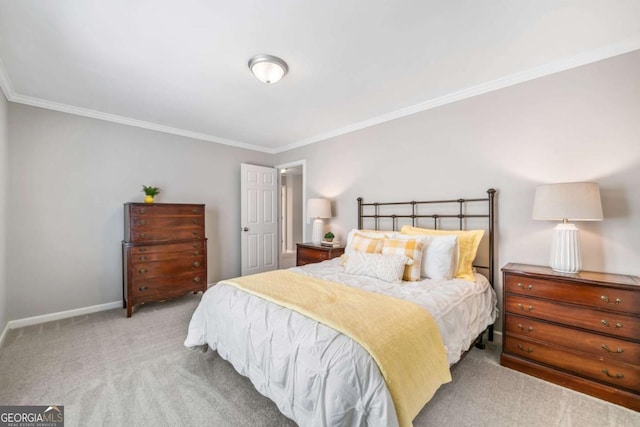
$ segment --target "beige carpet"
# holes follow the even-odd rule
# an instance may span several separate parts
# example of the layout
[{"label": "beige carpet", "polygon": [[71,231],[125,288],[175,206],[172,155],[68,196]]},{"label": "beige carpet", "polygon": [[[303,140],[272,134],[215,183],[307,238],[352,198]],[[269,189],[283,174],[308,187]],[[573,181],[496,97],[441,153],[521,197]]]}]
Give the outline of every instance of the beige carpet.
[{"label": "beige carpet", "polygon": [[[201,296],[190,295],[170,302],[147,304],[138,308],[131,319],[126,319],[122,310],[113,310],[10,331],[0,352],[0,404],[46,405],[61,404],[65,406],[66,426],[289,426],[295,424],[282,416],[272,402],[255,391],[250,382],[235,372],[231,365],[211,351],[203,354],[183,347],[187,324]],[[453,382],[442,387],[414,421],[417,426],[640,426],[640,413],[553,385],[502,367],[498,363],[499,348],[495,344],[483,351],[475,349],[453,370]]]}]

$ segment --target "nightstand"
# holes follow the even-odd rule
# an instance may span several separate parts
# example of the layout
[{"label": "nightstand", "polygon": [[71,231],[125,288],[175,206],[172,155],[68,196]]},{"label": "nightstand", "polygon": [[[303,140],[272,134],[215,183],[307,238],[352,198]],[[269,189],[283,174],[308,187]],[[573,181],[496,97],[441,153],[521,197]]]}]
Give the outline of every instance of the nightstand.
[{"label": "nightstand", "polygon": [[503,299],[504,303],[503,346],[500,363],[505,366],[572,389],[639,411],[640,407],[640,278],[633,276],[601,273],[584,271],[574,274],[557,273],[547,267],[518,264],[509,264],[503,268]]},{"label": "nightstand", "polygon": [[340,246],[334,247],[311,243],[297,243],[297,252],[296,265],[300,266],[311,263],[315,263],[341,256],[344,252],[346,246]]}]

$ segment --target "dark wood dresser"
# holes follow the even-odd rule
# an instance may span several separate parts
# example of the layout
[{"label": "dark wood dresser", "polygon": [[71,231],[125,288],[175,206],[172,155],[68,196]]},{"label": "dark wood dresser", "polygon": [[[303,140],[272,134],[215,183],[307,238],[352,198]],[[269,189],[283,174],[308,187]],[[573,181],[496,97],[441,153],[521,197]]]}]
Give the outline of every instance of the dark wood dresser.
[{"label": "dark wood dresser", "polygon": [[339,246],[335,247],[329,246],[324,246],[320,244],[308,243],[297,243],[296,265],[300,266],[311,263],[315,263],[341,256],[344,252],[346,246]]},{"label": "dark wood dresser", "polygon": [[504,303],[503,348],[500,361],[503,365],[560,385],[639,411],[640,407],[640,277],[583,271],[576,274],[557,273],[547,267],[518,264],[509,264],[503,268],[503,293]]},{"label": "dark wood dresser", "polygon": [[122,243],[123,255],[123,304],[127,311],[127,317],[131,316],[133,307],[138,304],[150,301],[159,301],[183,295],[189,292],[207,291],[207,241],[205,237],[204,208],[203,204],[125,203],[124,208],[124,239]]}]

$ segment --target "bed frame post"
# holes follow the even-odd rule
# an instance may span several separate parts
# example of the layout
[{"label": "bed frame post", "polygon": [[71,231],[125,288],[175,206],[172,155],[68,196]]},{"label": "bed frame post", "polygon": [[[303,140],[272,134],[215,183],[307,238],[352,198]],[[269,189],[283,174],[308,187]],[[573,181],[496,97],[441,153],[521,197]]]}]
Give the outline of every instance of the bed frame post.
[{"label": "bed frame post", "polygon": [[363,199],[362,197],[358,197],[357,199],[358,207],[358,227],[356,227],[360,230],[363,229],[363,208],[362,203]]},{"label": "bed frame post", "polygon": [[[495,262],[494,247],[494,238],[495,226],[494,228],[495,216],[494,207],[496,190],[492,188],[487,190],[489,201],[489,280],[493,287],[494,285]],[[489,341],[493,341],[494,330],[494,326],[492,323],[488,328],[488,337]]]}]

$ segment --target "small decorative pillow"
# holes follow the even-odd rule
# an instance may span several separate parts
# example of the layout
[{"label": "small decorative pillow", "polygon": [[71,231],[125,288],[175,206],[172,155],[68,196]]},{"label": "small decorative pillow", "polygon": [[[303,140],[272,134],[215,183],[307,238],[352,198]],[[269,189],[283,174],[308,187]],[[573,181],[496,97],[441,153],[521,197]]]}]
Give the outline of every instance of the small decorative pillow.
[{"label": "small decorative pillow", "polygon": [[353,237],[358,236],[373,239],[382,239],[390,236],[389,232],[380,231],[364,230],[352,229],[348,234],[346,242],[345,254],[349,255],[352,251],[357,250],[362,252],[361,248],[363,243],[360,241],[357,242],[361,249],[355,249],[353,245]]},{"label": "small decorative pillow", "polygon": [[400,282],[403,276],[405,265],[412,262],[409,258],[403,255],[384,255],[376,253],[354,252],[347,258],[345,269],[345,273],[352,274],[363,275],[380,279],[389,282]]},{"label": "small decorative pillow", "polygon": [[473,262],[476,256],[477,250],[484,234],[484,230],[442,230],[426,229],[409,226],[403,226],[400,233],[412,235],[433,235],[437,236],[448,235],[454,235],[458,236],[459,254],[458,266],[455,277],[473,281],[475,280],[473,269]]},{"label": "small decorative pillow", "polygon": [[421,265],[421,277],[427,277],[435,280],[444,279],[452,279],[455,275],[458,265],[458,237],[455,235],[433,236],[429,235],[408,235],[400,233],[396,233],[393,238],[405,240],[410,239],[415,239],[423,244],[423,249]]},{"label": "small decorative pillow", "polygon": [[382,249],[383,243],[383,238],[376,238],[366,237],[363,235],[356,233],[351,240],[349,247],[349,255],[353,252],[380,253]]},{"label": "small decorative pillow", "polygon": [[384,239],[382,250],[382,255],[404,255],[413,260],[412,264],[406,266],[404,271],[403,280],[408,281],[416,281],[420,280],[421,274],[421,268],[423,244],[416,239]]}]

